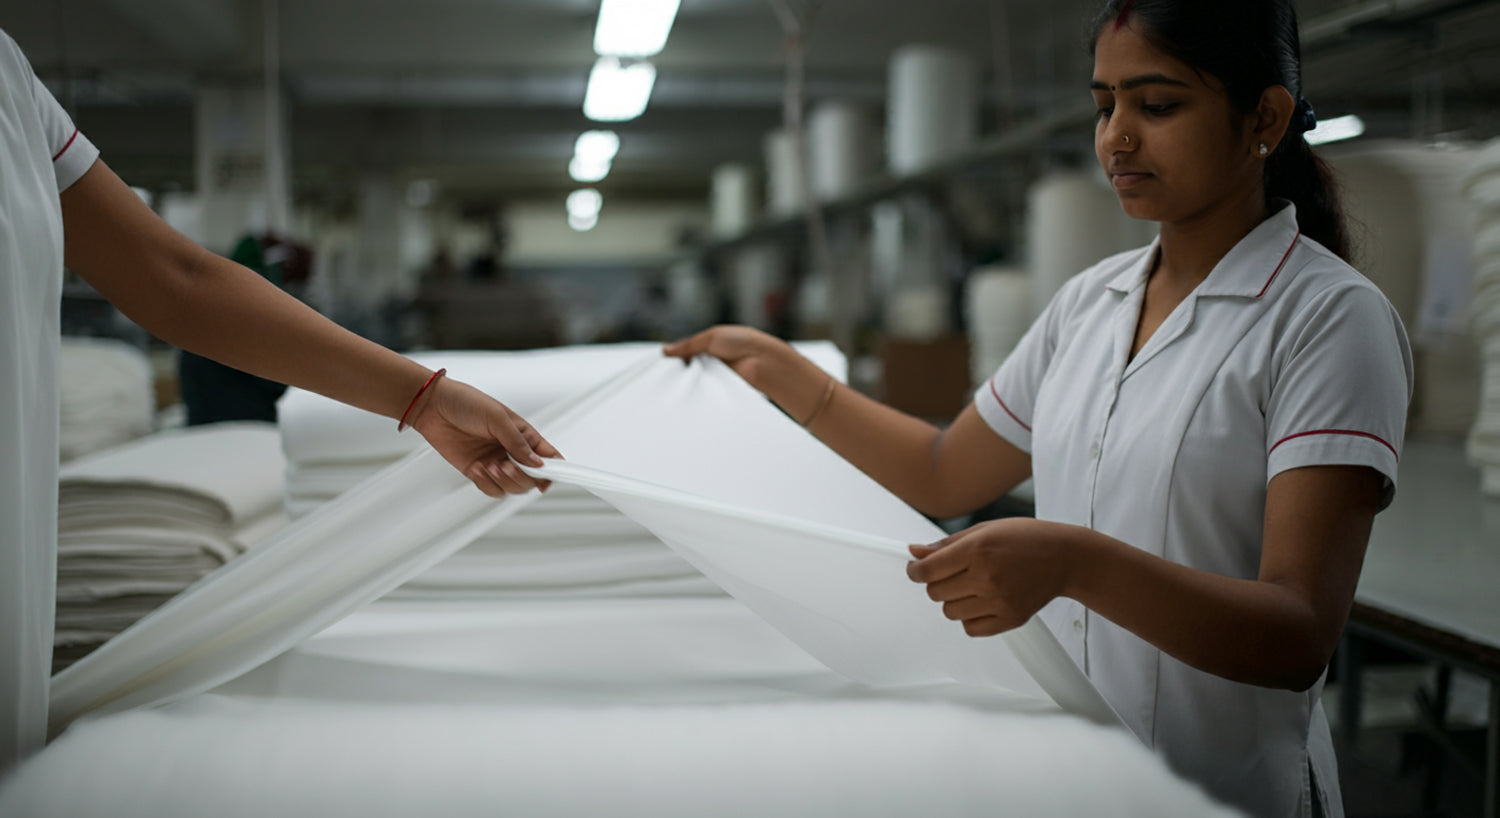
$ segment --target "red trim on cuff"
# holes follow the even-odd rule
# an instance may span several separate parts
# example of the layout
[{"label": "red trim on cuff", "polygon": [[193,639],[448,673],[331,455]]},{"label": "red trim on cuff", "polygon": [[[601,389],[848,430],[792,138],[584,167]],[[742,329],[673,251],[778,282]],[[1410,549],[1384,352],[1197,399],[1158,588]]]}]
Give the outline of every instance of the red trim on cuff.
[{"label": "red trim on cuff", "polygon": [[75,127],[74,131],[63,147],[52,157],[52,161],[55,162],[68,150],[76,139],[79,133],[79,129]]},{"label": "red trim on cuff", "polygon": [[1026,431],[1031,434],[1032,428],[1024,422],[1013,412],[1008,407],[1000,397],[996,390],[993,376],[988,383],[992,394],[1002,409],[1006,414]]},{"label": "red trim on cuff", "polygon": [[1400,458],[1393,445],[1379,436],[1366,432],[1347,430],[1326,429],[1308,431],[1287,436],[1276,442],[1268,451],[1268,455],[1285,442],[1301,437],[1324,434],[1330,434],[1362,437],[1374,440],[1385,446],[1395,455]]},{"label": "red trim on cuff", "polygon": [[1300,238],[1300,228],[1287,249],[1278,265],[1259,293],[1257,293],[1256,298],[1260,298],[1269,288],[1285,264],[1297,242]]}]

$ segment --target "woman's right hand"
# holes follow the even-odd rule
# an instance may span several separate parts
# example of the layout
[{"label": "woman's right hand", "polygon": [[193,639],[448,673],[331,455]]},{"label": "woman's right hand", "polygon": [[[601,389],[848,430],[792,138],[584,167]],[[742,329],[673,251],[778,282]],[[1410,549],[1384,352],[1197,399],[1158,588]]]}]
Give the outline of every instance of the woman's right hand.
[{"label": "woman's right hand", "polygon": [[801,357],[789,344],[762,331],[746,326],[720,325],[667,345],[663,351],[668,356],[680,358],[686,361],[700,354],[706,354],[720,359],[749,383],[765,393],[767,386]]},{"label": "woman's right hand", "polygon": [[752,386],[764,394],[801,423],[812,416],[830,383],[830,376],[784,341],[766,333],[749,327],[724,325],[711,328],[683,340],[668,345],[663,349],[666,355],[688,360],[697,355],[706,354],[720,359]]}]

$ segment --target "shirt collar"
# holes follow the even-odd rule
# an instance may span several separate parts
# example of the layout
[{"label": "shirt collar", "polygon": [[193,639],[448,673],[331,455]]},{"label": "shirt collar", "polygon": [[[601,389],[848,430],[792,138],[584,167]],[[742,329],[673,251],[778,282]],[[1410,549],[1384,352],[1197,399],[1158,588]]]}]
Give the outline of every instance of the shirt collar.
[{"label": "shirt collar", "polygon": [[[1197,296],[1232,296],[1252,298],[1260,298],[1278,276],[1300,235],[1293,203],[1285,202],[1281,208],[1246,235],[1223,257],[1193,293]],[[1108,289],[1121,293],[1129,292],[1146,281],[1159,245],[1159,235],[1135,261],[1124,269],[1107,284]]]}]

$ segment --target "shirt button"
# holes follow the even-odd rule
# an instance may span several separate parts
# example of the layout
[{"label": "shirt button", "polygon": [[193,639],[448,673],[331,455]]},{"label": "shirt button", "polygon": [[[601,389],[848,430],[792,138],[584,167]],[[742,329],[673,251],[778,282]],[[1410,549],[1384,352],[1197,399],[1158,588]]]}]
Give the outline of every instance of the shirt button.
[{"label": "shirt button", "polygon": [[1084,622],[1080,619],[1075,619],[1072,624],[1073,630],[1075,634],[1082,635],[1084,631]]},{"label": "shirt button", "polygon": [[1089,452],[1091,459],[1099,460],[1101,449],[1099,442],[1094,442],[1091,446]]}]

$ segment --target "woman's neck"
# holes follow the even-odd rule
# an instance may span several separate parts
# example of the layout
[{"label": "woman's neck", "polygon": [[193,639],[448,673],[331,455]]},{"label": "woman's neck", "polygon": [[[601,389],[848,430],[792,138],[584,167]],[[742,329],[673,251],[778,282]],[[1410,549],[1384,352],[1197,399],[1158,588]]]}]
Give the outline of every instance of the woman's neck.
[{"label": "woman's neck", "polygon": [[1215,206],[1183,220],[1161,223],[1158,257],[1153,277],[1161,277],[1162,283],[1190,290],[1204,280],[1223,257],[1243,238],[1270,215],[1262,191],[1256,190],[1251,193],[1222,201]]}]

